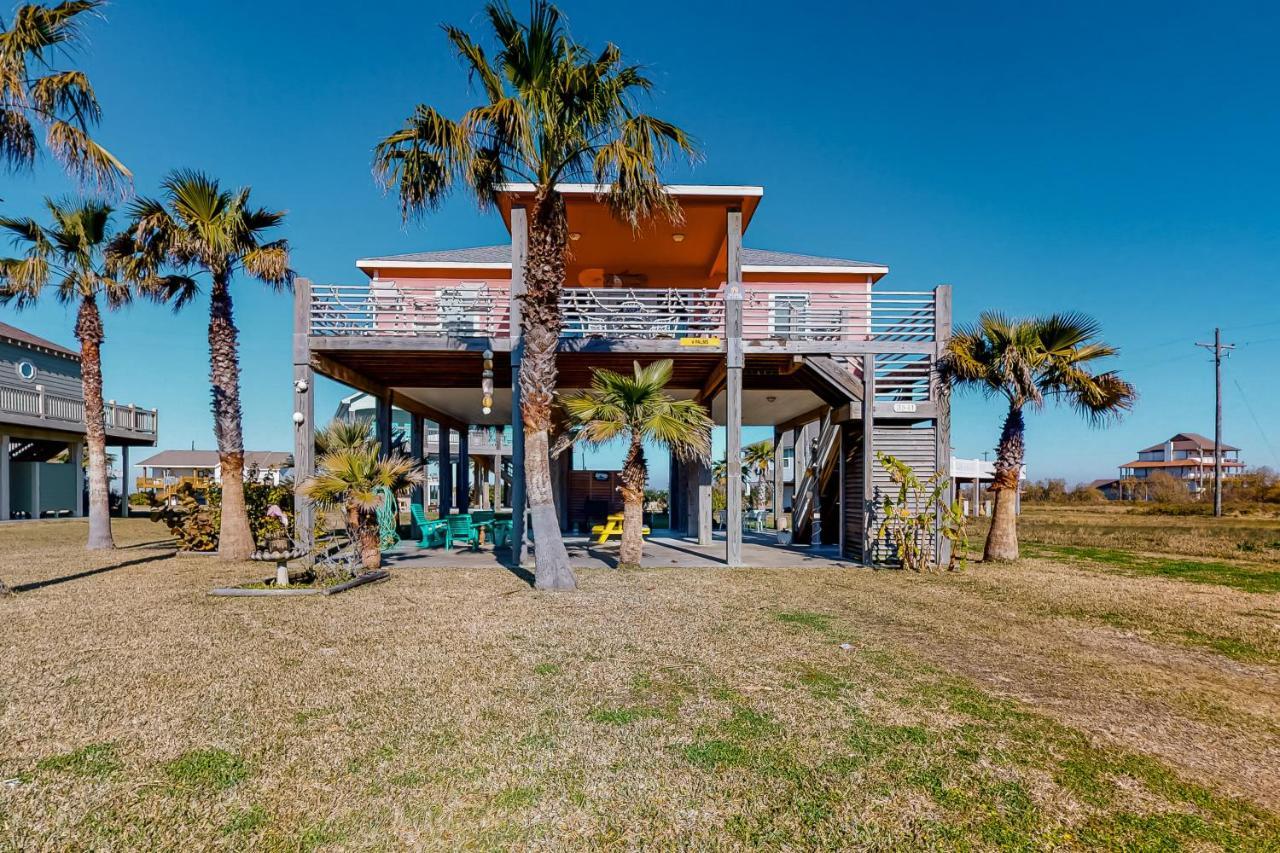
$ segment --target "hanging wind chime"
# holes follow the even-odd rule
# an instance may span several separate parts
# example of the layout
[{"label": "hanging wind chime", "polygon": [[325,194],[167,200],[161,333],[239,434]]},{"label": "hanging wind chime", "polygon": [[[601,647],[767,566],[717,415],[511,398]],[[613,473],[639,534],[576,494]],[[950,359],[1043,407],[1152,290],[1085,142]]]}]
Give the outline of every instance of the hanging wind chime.
[{"label": "hanging wind chime", "polygon": [[493,381],[493,351],[486,349],[483,353],[483,364],[481,390],[482,394],[482,411],[484,415],[488,415],[492,412],[494,386]]}]

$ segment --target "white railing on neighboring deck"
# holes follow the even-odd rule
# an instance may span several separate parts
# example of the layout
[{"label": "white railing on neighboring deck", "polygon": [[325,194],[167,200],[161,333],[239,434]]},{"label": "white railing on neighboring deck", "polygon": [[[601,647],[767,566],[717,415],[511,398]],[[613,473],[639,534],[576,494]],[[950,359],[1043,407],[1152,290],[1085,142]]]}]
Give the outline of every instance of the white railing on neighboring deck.
[{"label": "white railing on neighboring deck", "polygon": [[368,285],[313,285],[310,312],[310,334],[317,335],[400,336],[407,335],[432,335],[465,338],[506,336],[509,332],[509,299],[507,289],[484,284],[462,282],[439,288],[401,287],[374,282]]},{"label": "white railing on neighboring deck", "polygon": [[749,339],[771,339],[801,341],[847,341],[870,340],[912,342],[926,342],[934,340],[936,332],[936,299],[932,292],[868,291],[837,292],[805,290],[801,287],[752,288],[748,286],[743,309],[743,337]]},{"label": "white railing on neighboring deck", "polygon": [[[32,389],[0,387],[0,414],[10,414],[83,425],[85,416],[84,399],[46,393],[40,385]],[[104,406],[104,425],[109,430],[126,431],[152,435],[156,433],[158,417],[157,411],[108,402]]]},{"label": "white railing on neighboring deck", "polygon": [[647,339],[721,336],[724,331],[724,303],[720,293],[714,290],[678,289],[603,289],[565,288],[561,294],[562,338],[598,337]]}]

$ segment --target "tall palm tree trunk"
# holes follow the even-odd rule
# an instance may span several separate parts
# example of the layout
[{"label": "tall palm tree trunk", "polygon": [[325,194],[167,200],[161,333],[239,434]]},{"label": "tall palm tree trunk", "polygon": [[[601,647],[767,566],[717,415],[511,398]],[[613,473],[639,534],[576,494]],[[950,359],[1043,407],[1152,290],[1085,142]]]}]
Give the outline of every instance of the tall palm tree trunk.
[{"label": "tall palm tree trunk", "polygon": [[244,492],[244,452],[242,432],[242,414],[239,389],[238,333],[234,323],[232,299],[229,290],[229,273],[221,272],[213,276],[208,334],[211,357],[212,406],[214,418],[214,430],[219,452],[222,494],[221,517],[218,554],[222,560],[246,560],[255,549],[248,520]]},{"label": "tall palm tree trunk", "polygon": [[110,550],[115,548],[111,529],[109,499],[109,482],[102,387],[101,345],[104,339],[103,325],[96,301],[91,295],[81,300],[74,332],[81,348],[82,386],[88,455],[88,512],[89,528],[86,550]]},{"label": "tall palm tree trunk", "polygon": [[642,537],[644,489],[647,478],[647,467],[641,437],[633,432],[621,475],[621,488],[624,504],[624,519],[620,550],[619,568],[640,568],[644,541]]},{"label": "tall palm tree trunk", "polygon": [[549,452],[552,404],[557,380],[556,353],[561,326],[559,298],[565,275],[565,253],[567,242],[567,221],[562,197],[553,190],[545,190],[535,197],[529,228],[529,243],[522,322],[524,351],[520,369],[523,426],[525,431],[525,474],[527,495],[535,541],[535,585],[537,589],[574,590],[576,582],[560,532],[551,483]]},{"label": "tall palm tree trunk", "polygon": [[1013,561],[1019,559],[1016,507],[1020,476],[1025,451],[1024,422],[1021,406],[1011,404],[1003,428],[997,451],[993,483],[990,489],[994,494],[994,506],[991,525],[984,549],[984,561]]}]

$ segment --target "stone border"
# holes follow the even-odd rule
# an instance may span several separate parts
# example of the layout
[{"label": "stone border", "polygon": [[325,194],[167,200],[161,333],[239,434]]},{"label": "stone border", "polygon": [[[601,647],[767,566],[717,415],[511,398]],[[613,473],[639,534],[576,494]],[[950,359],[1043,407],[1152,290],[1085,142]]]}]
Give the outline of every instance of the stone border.
[{"label": "stone border", "polygon": [[[283,597],[325,595],[334,595],[362,585],[387,579],[391,576],[389,570],[378,570],[361,574],[345,582],[326,588],[280,589],[273,588],[253,589],[238,587],[215,588],[208,593],[212,596],[241,597]],[[273,583],[275,578],[265,579],[262,583]]]}]

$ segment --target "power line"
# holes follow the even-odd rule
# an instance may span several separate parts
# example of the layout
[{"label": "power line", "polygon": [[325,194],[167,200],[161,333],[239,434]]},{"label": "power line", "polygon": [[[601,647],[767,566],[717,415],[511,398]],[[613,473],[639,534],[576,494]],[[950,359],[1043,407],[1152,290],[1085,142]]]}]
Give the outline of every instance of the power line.
[{"label": "power line", "polygon": [[1221,365],[1224,351],[1228,353],[1236,347],[1230,344],[1224,345],[1221,341],[1221,328],[1215,328],[1213,344],[1195,342],[1195,346],[1213,350],[1214,355],[1215,375],[1215,400],[1214,477],[1214,517],[1221,517],[1222,513],[1222,406]]},{"label": "power line", "polygon": [[1250,402],[1247,394],[1238,379],[1233,381],[1240,393],[1242,400],[1267,448],[1274,462],[1280,467],[1280,455],[1278,455]]}]

